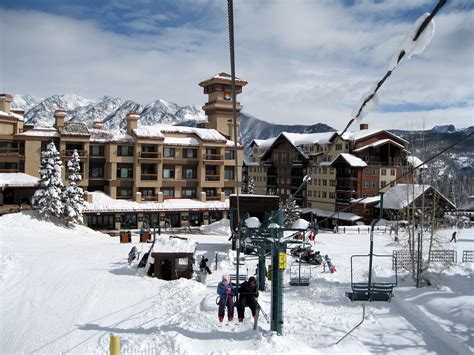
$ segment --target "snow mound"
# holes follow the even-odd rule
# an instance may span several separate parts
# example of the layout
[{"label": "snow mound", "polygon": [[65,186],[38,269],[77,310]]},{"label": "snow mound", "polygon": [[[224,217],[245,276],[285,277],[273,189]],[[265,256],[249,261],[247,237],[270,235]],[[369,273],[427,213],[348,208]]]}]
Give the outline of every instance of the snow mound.
[{"label": "snow mound", "polygon": [[156,239],[154,247],[152,252],[171,253],[194,253],[197,243],[191,240],[181,238],[177,238],[167,237],[161,236]]},{"label": "snow mound", "polygon": [[250,228],[259,228],[261,224],[258,218],[256,217],[250,217],[245,220],[245,225]]},{"label": "snow mound", "polygon": [[292,228],[297,229],[307,229],[310,223],[304,219],[299,218],[292,226]]},{"label": "snow mound", "polygon": [[225,235],[230,236],[231,233],[230,228],[230,220],[225,218],[220,220],[209,225],[203,225],[200,227],[200,231],[202,234],[213,235]]}]

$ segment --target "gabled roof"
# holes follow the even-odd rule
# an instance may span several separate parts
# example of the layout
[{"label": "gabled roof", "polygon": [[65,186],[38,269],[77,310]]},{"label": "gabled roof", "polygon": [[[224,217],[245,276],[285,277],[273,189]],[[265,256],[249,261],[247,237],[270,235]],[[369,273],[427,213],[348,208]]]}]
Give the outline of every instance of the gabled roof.
[{"label": "gabled roof", "polygon": [[[220,73],[215,75],[211,78],[203,81],[198,84],[202,87],[204,87],[214,83],[224,83],[229,84],[232,82],[232,78],[230,74],[223,72]],[[237,85],[243,86],[248,84],[248,82],[242,79],[235,77],[236,86]]]},{"label": "gabled roof", "polygon": [[[414,184],[398,184],[388,190],[384,195],[383,200],[383,209],[393,209],[397,210],[402,209],[410,205],[424,193],[428,191],[429,189],[433,189],[438,194],[453,208],[456,206],[448,199],[432,186],[427,184],[426,185]],[[375,206],[379,208],[379,205]]]},{"label": "gabled roof", "polygon": [[383,139],[372,143],[353,150],[353,152],[359,152],[365,150],[369,148],[373,148],[381,146],[387,144],[392,144],[402,149],[406,149],[405,148],[403,145],[396,142],[390,139]]},{"label": "gabled roof", "polygon": [[[345,132],[342,136],[342,138],[346,140],[354,141],[358,141],[372,136],[383,132],[384,133],[390,136],[407,144],[409,143],[409,142],[402,138],[386,130],[382,129],[362,129],[364,130]],[[340,134],[339,131],[338,134]]]},{"label": "gabled roof", "polygon": [[258,139],[251,140],[253,141],[249,144],[251,148],[254,144],[255,145],[260,148],[267,148],[271,146],[277,137],[272,137],[264,140]]},{"label": "gabled roof", "polygon": [[332,166],[336,161],[341,159],[345,161],[352,167],[356,167],[360,168],[368,166],[367,165],[363,160],[351,154],[347,153],[339,153],[332,161],[330,164]]}]

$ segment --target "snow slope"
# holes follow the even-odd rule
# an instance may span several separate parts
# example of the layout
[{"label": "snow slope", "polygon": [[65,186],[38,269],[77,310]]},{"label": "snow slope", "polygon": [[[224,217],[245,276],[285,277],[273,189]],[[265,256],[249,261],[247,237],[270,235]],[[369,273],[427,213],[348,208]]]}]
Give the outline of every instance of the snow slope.
[{"label": "snow slope", "polygon": [[[0,350],[1,354],[20,353],[81,353],[102,354],[108,351],[110,333],[120,335],[123,354],[144,352],[170,354],[211,353],[247,353],[270,354],[276,353],[341,354],[357,353],[438,354],[472,353],[474,346],[472,331],[474,302],[472,282],[473,264],[461,264],[438,275],[432,275],[433,286],[416,290],[406,275],[402,275],[392,303],[367,305],[367,318],[362,326],[337,346],[335,342],[360,321],[362,312],[358,305],[350,303],[344,294],[350,287],[350,255],[368,253],[368,234],[345,235],[325,234],[318,235],[315,247],[331,257],[338,270],[335,274],[324,272],[321,267],[311,269],[311,286],[291,288],[287,283],[292,269],[288,268],[285,275],[283,336],[273,335],[264,319],[260,318],[258,331],[253,331],[248,308],[244,325],[231,324],[219,327],[217,323],[216,286],[222,274],[234,270],[227,236],[189,235],[198,242],[197,259],[204,255],[210,259],[212,274],[207,277],[206,284],[184,279],[170,282],[144,277],[134,264],[128,265],[126,257],[133,244],[143,252],[150,246],[138,244],[136,235],[132,244],[120,244],[119,240],[80,226],[70,229],[37,219],[35,211],[0,216],[0,320]],[[377,253],[390,253],[396,245],[388,235],[378,234],[375,240]],[[462,230],[454,247],[459,250],[468,249],[474,240],[472,230]],[[374,263],[376,277],[391,277],[391,269],[389,261]],[[247,256],[241,271],[251,274],[256,264],[255,257]],[[265,311],[270,314],[270,292],[262,292],[259,301]],[[355,271],[356,278],[366,275],[366,267],[362,262]],[[216,252],[219,262],[217,272],[214,263]]]}]

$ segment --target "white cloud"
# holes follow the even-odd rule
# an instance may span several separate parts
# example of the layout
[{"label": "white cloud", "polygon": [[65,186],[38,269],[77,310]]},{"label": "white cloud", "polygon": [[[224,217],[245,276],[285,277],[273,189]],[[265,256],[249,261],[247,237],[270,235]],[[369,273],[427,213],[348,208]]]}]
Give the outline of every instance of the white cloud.
[{"label": "white cloud", "polygon": [[[348,9],[335,1],[317,1],[235,2],[236,54],[237,75],[249,81],[240,100],[247,112],[271,122],[309,124],[322,122],[341,129],[349,119],[353,107],[374,82],[382,77],[393,52],[412,23],[400,20],[393,14],[400,10],[424,8],[429,11],[430,1],[387,1],[382,5],[363,0]],[[147,20],[143,13],[130,13],[128,26],[149,34],[118,34],[106,31],[93,21],[80,21],[40,12],[0,10],[3,37],[0,64],[0,87],[12,93],[27,93],[43,97],[66,92],[93,98],[107,94],[130,98],[142,103],[161,98],[183,104],[203,104],[206,99],[198,85],[200,81],[218,72],[229,70],[226,8],[221,2],[200,1],[189,6],[207,6],[209,17],[177,27],[163,27],[176,13],[151,14]],[[461,127],[472,125],[473,74],[472,11],[458,12],[452,9],[436,16],[436,32],[432,42],[423,54],[403,63],[386,83],[379,94],[381,107],[395,107],[408,104],[443,108],[424,112],[370,113],[365,119],[371,126],[399,128],[424,116],[427,127],[445,122]],[[384,9],[391,14],[380,21]]]}]

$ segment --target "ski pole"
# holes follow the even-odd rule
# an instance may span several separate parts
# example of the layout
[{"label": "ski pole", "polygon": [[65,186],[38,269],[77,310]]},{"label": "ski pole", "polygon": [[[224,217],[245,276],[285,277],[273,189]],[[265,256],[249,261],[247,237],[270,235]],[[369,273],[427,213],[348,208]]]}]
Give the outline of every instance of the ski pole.
[{"label": "ski pole", "polygon": [[270,322],[268,316],[263,310],[262,308],[258,302],[257,300],[256,303],[259,308],[259,310],[263,315],[267,322],[268,323]]}]

